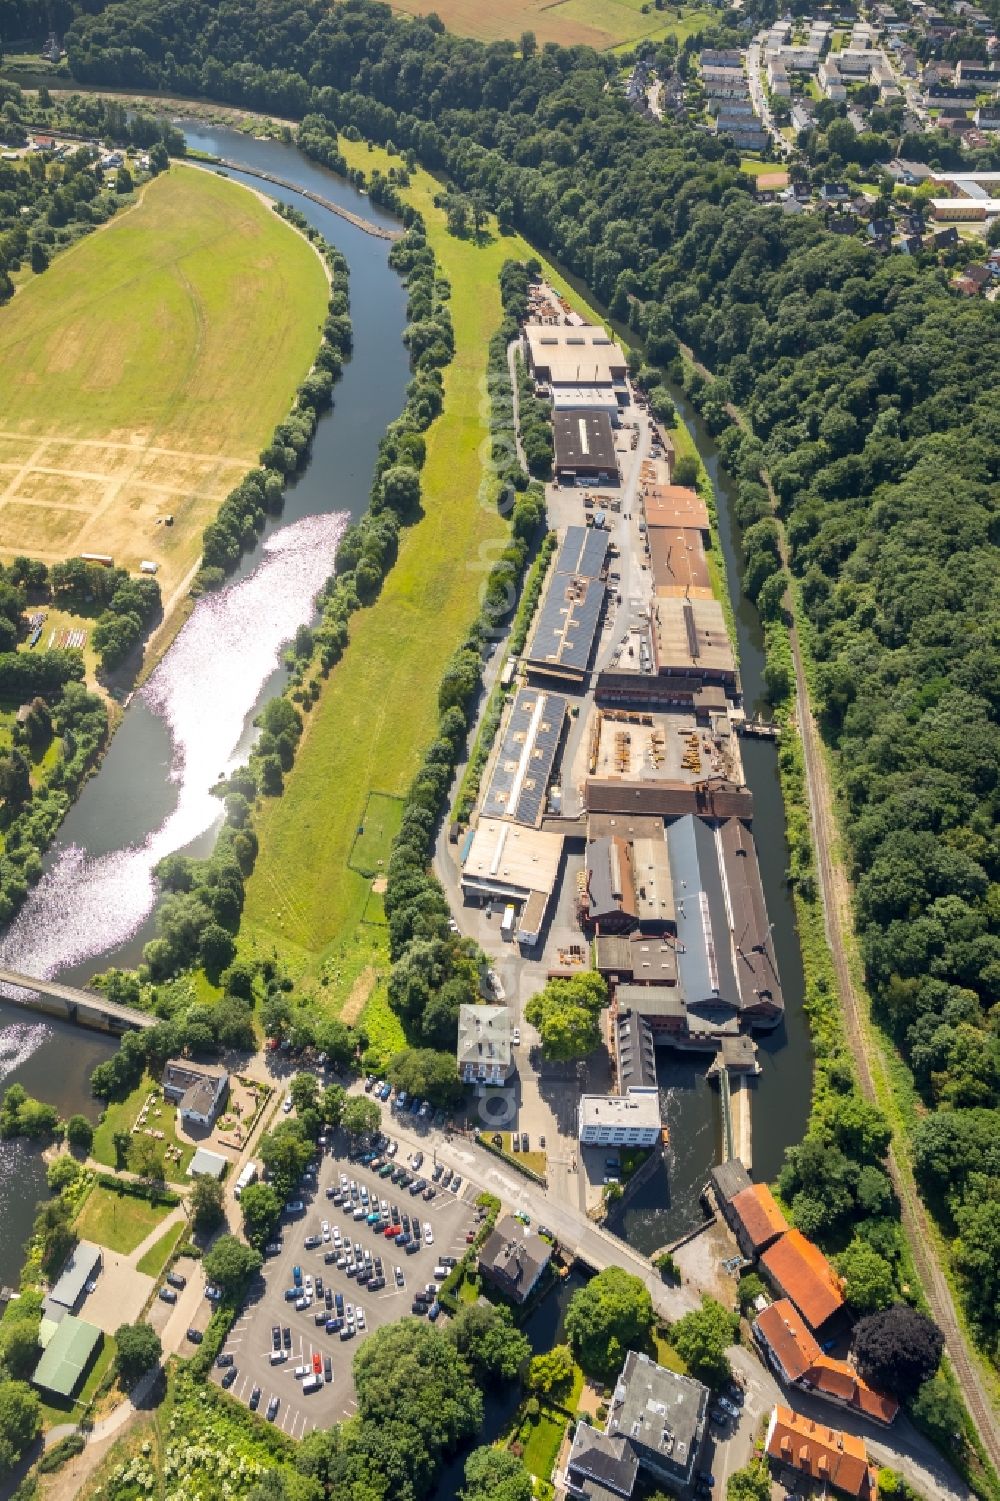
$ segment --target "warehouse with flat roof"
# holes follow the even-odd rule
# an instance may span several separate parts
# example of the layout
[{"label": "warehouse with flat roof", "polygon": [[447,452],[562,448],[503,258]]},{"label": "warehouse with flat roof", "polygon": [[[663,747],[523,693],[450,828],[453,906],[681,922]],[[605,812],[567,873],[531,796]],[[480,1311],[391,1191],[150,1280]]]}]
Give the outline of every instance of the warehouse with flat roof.
[{"label": "warehouse with flat roof", "polygon": [[545,808],[546,793],[561,739],[567,708],[565,698],[530,686],[519,691],[510,710],[482,806],[483,816],[491,818],[506,818],[535,827],[540,824]]},{"label": "warehouse with flat roof", "polygon": [[520,906],[516,936],[520,942],[531,944],[537,941],[558,876],[563,844],[563,836],[484,816],[479,821],[463,866],[461,881],[463,892],[472,897],[493,898],[514,903]]},{"label": "warehouse with flat roof", "polygon": [[557,481],[572,483],[579,482],[616,486],[621,482],[612,423],[607,411],[588,408],[556,408],[553,413],[553,431],[555,454],[555,472]]},{"label": "warehouse with flat roof", "polygon": [[59,1277],[48,1295],[48,1301],[72,1312],[77,1305],[88,1281],[99,1271],[102,1261],[101,1247],[87,1241],[79,1241],[65,1262]]},{"label": "warehouse with flat roof", "polygon": [[653,644],[657,671],[676,676],[697,676],[702,682],[713,681],[735,688],[737,680],[736,664],[721,604],[716,598],[657,598],[653,605]]},{"label": "warehouse with flat roof", "polygon": [[585,324],[575,325],[527,324],[524,330],[528,351],[528,366],[536,381],[542,384],[581,387],[604,386],[621,386],[626,398],[627,360],[620,346],[600,327]]}]

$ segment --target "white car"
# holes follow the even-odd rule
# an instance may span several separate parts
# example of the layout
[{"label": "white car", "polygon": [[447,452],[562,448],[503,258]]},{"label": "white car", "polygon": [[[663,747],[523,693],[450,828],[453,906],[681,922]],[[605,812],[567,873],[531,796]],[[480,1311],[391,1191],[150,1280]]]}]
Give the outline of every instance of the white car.
[{"label": "white car", "polygon": [[433,1245],[434,1239],[432,1228],[430,1222],[424,1222],[424,1240],[426,1245]]},{"label": "white car", "polygon": [[342,1189],[346,1190],[349,1184],[348,1175],[344,1172],[340,1172],[340,1184]]},{"label": "white car", "polygon": [[312,1296],[314,1288],[313,1280],[310,1274],[306,1274],[304,1281],[305,1292],[308,1296]]},{"label": "white car", "polygon": [[505,991],[499,976],[495,969],[489,969],[487,977],[495,997],[498,1002],[503,1002],[505,998]]},{"label": "white car", "polygon": [[339,1248],[341,1244],[341,1232],[339,1226],[335,1225],[332,1230],[332,1237],[334,1246]]},{"label": "white car", "polygon": [[322,1237],[324,1242],[329,1242],[331,1237],[331,1230],[329,1221],[325,1219],[322,1222],[321,1229]]},{"label": "white car", "polygon": [[291,1096],[286,1096],[283,1102],[282,1109],[286,1115],[290,1113],[293,1107]]},{"label": "white car", "polygon": [[359,1305],[356,1310],[356,1324],[357,1328],[362,1329],[366,1327],[364,1310]]},{"label": "white car", "polygon": [[521,1040],[520,1030],[516,1027],[513,1027],[511,1033],[511,1042],[513,1046],[519,1045]]}]

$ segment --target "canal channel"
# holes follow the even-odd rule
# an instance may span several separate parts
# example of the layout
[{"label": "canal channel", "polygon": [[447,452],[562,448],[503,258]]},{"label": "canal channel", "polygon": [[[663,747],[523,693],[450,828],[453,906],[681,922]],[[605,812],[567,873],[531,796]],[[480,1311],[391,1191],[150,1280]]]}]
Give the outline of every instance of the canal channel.
[{"label": "canal channel", "polygon": [[[287,188],[268,184],[268,195],[294,205],[349,260],[354,352],[334,393],[334,409],[319,422],[308,467],[290,486],[282,515],[272,520],[225,589],[199,602],[169,651],[128,709],[98,775],[85,785],[44,864],[44,875],[0,943],[0,961],[16,969],[82,984],[108,965],[135,965],[154,928],[154,864],[168,852],[209,853],[222,813],[210,790],[220,774],[243,761],[252,741],[254,713],[282,684],[281,650],[301,624],[313,618],[315,593],[329,571],[343,526],[365,510],[379,437],[403,405],[408,369],[404,346],[405,290],[388,265],[389,245]],[[802,972],[792,906],[784,878],[788,858],[773,744],[746,741],[743,754],[754,804],[761,868],[788,1010],[783,1027],[760,1042],[762,1073],[753,1090],[754,1175],[765,1178],[776,1172],[784,1147],[804,1130],[811,1088],[811,1049],[802,1009]],[[641,1249],[652,1249],[690,1226],[697,1217],[697,1195],[718,1149],[718,1102],[700,1067],[660,1054],[660,1081],[672,1136],[668,1172],[647,1182],[613,1226]],[[0,1085],[17,1080],[67,1114],[80,1109],[97,1116],[86,1086],[91,1070],[116,1045],[108,1039],[20,1011],[15,1004],[0,1002]],[[396,222],[351,187],[285,143],[256,140],[223,128],[183,122],[189,147],[282,179],[388,227]],[[711,439],[679,396],[678,407],[693,432],[716,488],[748,713],[762,708],[763,648],[756,612],[738,596],[739,552],[730,489]],[[0,1142],[0,1282],[15,1283],[37,1201],[44,1196],[44,1165],[23,1143]],[[226,175],[260,191],[260,180],[231,169]]]}]

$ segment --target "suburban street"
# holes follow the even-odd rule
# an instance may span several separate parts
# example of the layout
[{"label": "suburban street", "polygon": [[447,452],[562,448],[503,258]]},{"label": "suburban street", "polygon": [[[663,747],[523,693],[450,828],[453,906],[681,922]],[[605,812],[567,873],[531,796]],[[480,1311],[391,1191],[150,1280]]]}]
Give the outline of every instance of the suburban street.
[{"label": "suburban street", "polygon": [[751,102],[755,112],[782,156],[787,156],[791,148],[775,122],[768,103],[761,71],[762,48],[759,39],[755,37],[747,49],[746,56],[747,73]]}]

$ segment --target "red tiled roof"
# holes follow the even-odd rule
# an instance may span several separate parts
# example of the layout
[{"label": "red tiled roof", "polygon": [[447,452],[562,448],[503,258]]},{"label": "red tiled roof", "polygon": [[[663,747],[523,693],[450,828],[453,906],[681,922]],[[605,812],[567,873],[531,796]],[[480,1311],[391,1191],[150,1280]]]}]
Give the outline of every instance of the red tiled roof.
[{"label": "red tiled roof", "polygon": [[757,1317],[756,1326],[779,1362],[789,1381],[797,1381],[807,1373],[821,1354],[820,1347],[792,1303],[786,1298],[771,1304]]},{"label": "red tiled roof", "polygon": [[789,1229],[787,1221],[766,1184],[753,1184],[735,1196],[731,1202],[731,1207],[740,1220],[755,1250],[760,1251]]},{"label": "red tiled roof", "polygon": [[812,1329],[817,1329],[844,1305],[838,1276],[819,1249],[804,1237],[800,1231],[793,1229],[784,1235],[764,1253],[760,1262],[768,1274],[784,1294],[792,1300]]}]

